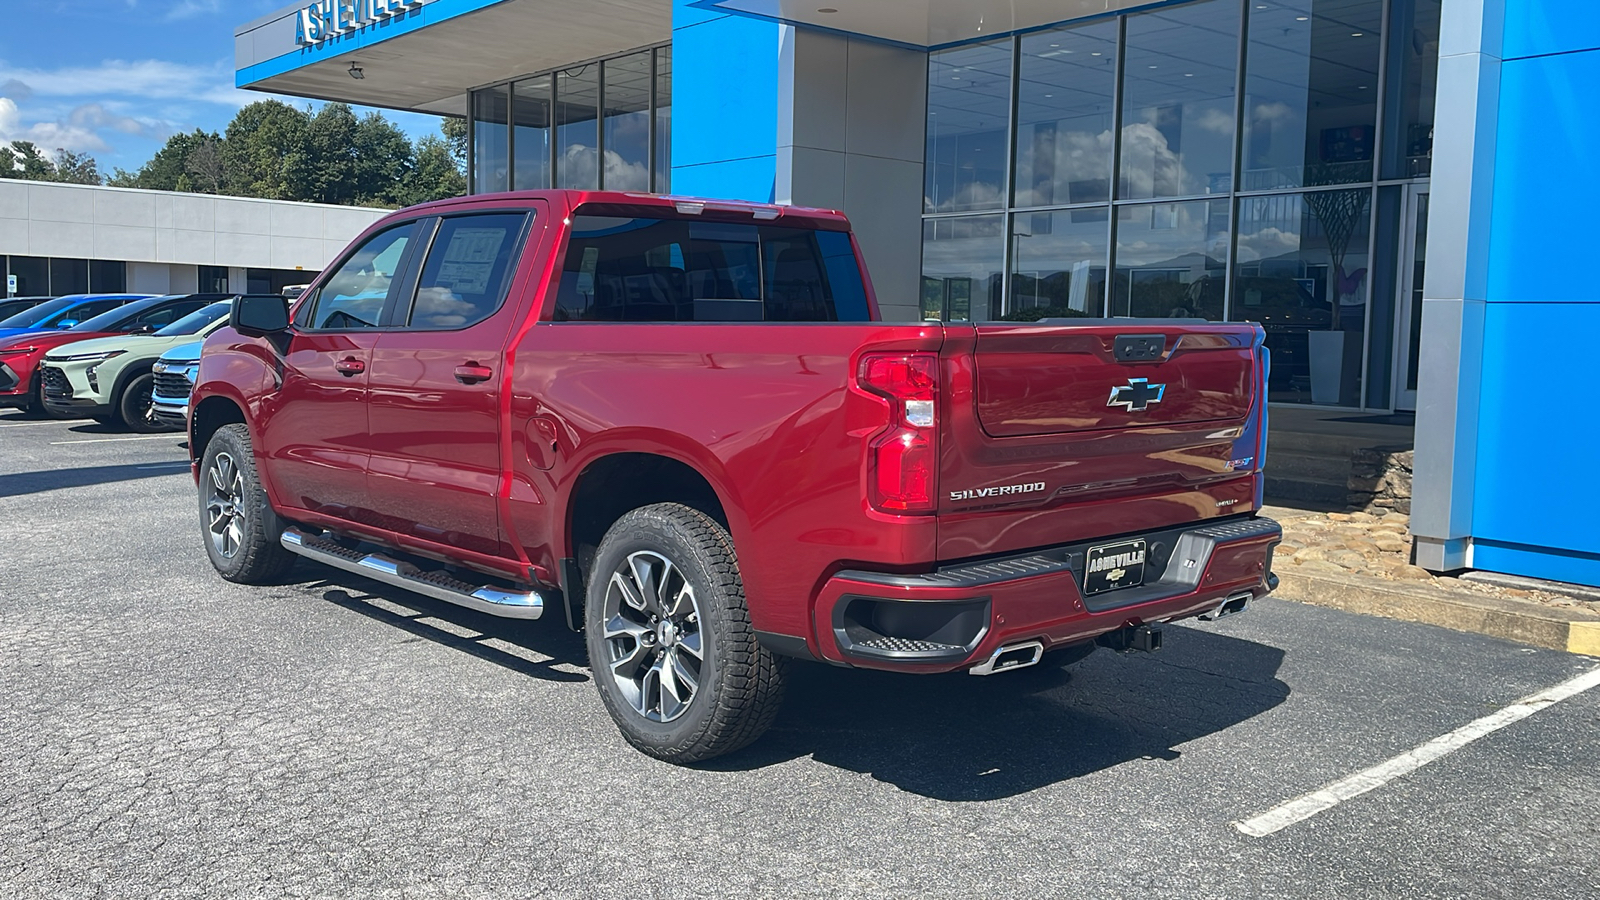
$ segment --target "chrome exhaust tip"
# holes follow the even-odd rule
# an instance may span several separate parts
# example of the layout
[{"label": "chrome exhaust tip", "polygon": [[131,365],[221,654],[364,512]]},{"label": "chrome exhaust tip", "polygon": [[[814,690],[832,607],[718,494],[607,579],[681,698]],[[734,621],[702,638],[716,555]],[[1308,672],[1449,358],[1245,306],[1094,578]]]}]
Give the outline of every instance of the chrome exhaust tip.
[{"label": "chrome exhaust tip", "polygon": [[1211,611],[1200,614],[1199,618],[1203,621],[1213,621],[1234,614],[1245,612],[1253,598],[1253,594],[1249,592],[1242,592],[1230,596]]},{"label": "chrome exhaust tip", "polygon": [[969,669],[969,675],[984,676],[1027,667],[1037,664],[1042,659],[1044,648],[1042,642],[1036,640],[1001,647],[995,650],[991,656],[983,662]]}]

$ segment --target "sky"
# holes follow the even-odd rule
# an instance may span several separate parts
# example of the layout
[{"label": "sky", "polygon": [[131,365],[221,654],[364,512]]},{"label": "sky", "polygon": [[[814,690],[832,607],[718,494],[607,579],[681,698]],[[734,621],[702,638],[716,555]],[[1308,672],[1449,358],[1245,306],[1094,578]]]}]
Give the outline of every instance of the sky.
[{"label": "sky", "polygon": [[[289,4],[287,0],[0,0],[0,142],[29,139],[47,150],[63,148],[92,155],[107,176],[116,168],[134,171],[158,150],[171,135],[199,128],[221,133],[240,107],[271,95],[234,88],[233,31],[238,26]],[[384,114],[414,138],[437,131],[439,118],[384,110]],[[280,97],[303,107],[309,100]]]}]

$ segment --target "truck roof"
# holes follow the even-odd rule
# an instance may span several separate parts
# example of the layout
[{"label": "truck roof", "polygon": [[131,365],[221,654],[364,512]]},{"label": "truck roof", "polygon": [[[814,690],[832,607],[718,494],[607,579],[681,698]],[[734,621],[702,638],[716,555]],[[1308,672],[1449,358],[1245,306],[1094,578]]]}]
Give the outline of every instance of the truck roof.
[{"label": "truck roof", "polygon": [[848,221],[842,211],[767,203],[641,192],[562,189],[484,193],[430,202],[406,208],[397,212],[411,213],[423,210],[442,210],[465,206],[494,206],[522,200],[541,199],[573,208],[587,204],[662,208],[686,214],[696,214],[706,212],[748,212],[758,219],[770,218],[776,220],[801,218],[818,222],[826,222],[832,229],[841,230],[848,227]]}]

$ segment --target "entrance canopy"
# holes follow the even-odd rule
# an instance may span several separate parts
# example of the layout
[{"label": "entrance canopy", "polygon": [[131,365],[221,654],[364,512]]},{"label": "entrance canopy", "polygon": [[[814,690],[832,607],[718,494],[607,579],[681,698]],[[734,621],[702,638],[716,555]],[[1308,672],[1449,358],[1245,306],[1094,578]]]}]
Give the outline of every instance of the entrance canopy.
[{"label": "entrance canopy", "polygon": [[751,15],[877,39],[919,49],[937,47],[1151,4],[1151,0],[702,0],[694,5],[706,9]]},{"label": "entrance canopy", "polygon": [[467,109],[467,90],[528,73],[586,61],[669,40],[672,6],[660,0],[361,0],[304,0],[236,29],[236,85],[248,89],[401,110],[460,115]]}]

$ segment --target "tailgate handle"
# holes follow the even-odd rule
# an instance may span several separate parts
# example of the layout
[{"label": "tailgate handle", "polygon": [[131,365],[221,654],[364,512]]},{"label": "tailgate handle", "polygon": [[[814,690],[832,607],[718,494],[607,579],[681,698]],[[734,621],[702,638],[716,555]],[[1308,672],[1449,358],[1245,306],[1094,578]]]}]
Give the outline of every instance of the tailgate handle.
[{"label": "tailgate handle", "polygon": [[1166,334],[1148,334],[1146,335],[1117,335],[1114,339],[1114,359],[1119,362],[1142,362],[1162,359],[1165,353]]}]

